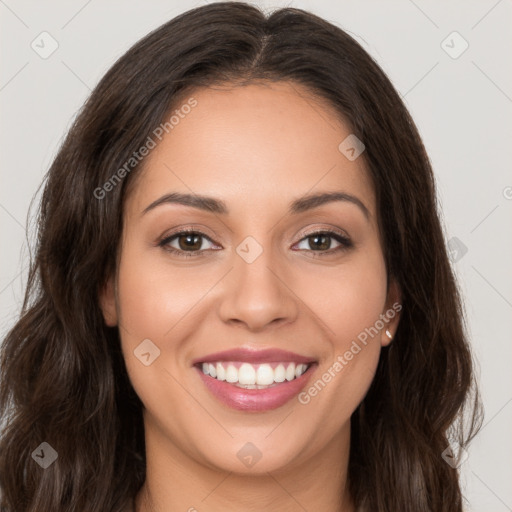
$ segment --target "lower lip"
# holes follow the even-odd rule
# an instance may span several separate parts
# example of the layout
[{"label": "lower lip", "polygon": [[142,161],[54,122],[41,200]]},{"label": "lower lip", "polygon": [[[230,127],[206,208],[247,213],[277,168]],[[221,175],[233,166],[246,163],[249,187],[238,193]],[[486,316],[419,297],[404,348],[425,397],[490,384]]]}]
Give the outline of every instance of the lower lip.
[{"label": "lower lip", "polygon": [[226,405],[235,409],[251,412],[260,412],[275,409],[282,406],[294,397],[299,394],[306,384],[317,365],[314,362],[305,373],[291,381],[285,381],[274,386],[264,389],[244,389],[204,374],[200,368],[195,367],[205,385],[214,396]]}]

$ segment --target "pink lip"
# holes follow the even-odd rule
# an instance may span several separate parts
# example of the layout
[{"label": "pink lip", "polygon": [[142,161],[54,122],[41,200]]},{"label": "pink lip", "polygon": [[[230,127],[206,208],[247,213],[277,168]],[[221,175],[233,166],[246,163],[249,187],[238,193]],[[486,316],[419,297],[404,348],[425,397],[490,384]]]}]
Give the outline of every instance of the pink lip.
[{"label": "pink lip", "polygon": [[317,365],[313,363],[305,373],[291,381],[286,381],[265,389],[248,389],[240,388],[228,383],[204,374],[201,369],[197,365],[195,368],[203,382],[211,393],[219,400],[229,407],[247,412],[260,412],[275,409],[285,404],[300,392],[306,385]]},{"label": "pink lip", "polygon": [[210,354],[196,359],[191,363],[194,365],[205,362],[234,361],[242,361],[255,364],[259,363],[282,362],[293,362],[297,364],[302,363],[306,364],[315,362],[314,358],[302,356],[295,353],[278,349],[267,349],[259,350],[243,348],[238,348]]}]

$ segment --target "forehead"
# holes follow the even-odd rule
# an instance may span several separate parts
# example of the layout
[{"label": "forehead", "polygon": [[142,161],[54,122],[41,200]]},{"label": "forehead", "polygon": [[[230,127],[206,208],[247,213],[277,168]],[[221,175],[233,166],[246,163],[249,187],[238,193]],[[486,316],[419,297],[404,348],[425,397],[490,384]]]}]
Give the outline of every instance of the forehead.
[{"label": "forehead", "polygon": [[157,145],[144,160],[144,166],[134,191],[133,206],[140,211],[160,195],[173,191],[202,194],[223,199],[234,211],[238,207],[259,209],[290,202],[293,198],[321,191],[341,191],[359,196],[375,219],[374,191],[361,156],[351,162],[339,148],[341,142],[351,135],[350,128],[326,100],[319,98],[300,85],[288,82],[267,82],[241,86],[220,86],[195,89],[176,103],[167,117],[168,125],[162,125],[161,140],[153,136]]}]

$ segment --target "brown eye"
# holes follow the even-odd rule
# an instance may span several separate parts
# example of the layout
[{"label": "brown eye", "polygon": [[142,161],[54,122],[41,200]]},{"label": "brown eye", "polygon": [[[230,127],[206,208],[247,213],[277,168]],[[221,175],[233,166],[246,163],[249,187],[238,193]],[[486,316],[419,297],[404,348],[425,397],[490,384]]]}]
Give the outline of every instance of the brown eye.
[{"label": "brown eye", "polygon": [[202,235],[194,233],[188,233],[186,234],[181,234],[177,236],[178,245],[181,250],[200,250],[202,245]]},{"label": "brown eye", "polygon": [[318,249],[319,250],[326,250],[330,249],[331,245],[331,237],[327,235],[323,234],[317,234],[306,237],[308,238],[310,248],[314,250]]},{"label": "brown eye", "polygon": [[168,251],[176,254],[180,256],[193,256],[198,255],[211,247],[205,246],[204,242],[207,241],[213,245],[213,242],[203,233],[196,231],[182,231],[166,237],[157,244]]},{"label": "brown eye", "polygon": [[[352,242],[346,237],[334,232],[328,232],[323,231],[312,233],[303,238],[299,243],[299,249],[301,249],[312,252],[316,252],[329,254],[352,247]],[[337,245],[333,246],[333,239]]]}]

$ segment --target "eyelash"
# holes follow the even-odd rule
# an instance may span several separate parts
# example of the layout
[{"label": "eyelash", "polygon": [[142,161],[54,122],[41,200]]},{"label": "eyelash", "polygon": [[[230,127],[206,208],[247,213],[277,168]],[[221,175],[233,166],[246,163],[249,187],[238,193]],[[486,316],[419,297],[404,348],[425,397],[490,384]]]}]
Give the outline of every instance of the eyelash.
[{"label": "eyelash", "polygon": [[[322,251],[306,250],[309,252],[313,253],[313,257],[323,257],[327,255],[331,255],[338,252],[347,250],[353,246],[353,244],[349,238],[337,232],[331,231],[321,230],[309,233],[302,237],[299,242],[316,235],[325,235],[336,240],[341,245],[333,249]],[[184,229],[165,237],[158,242],[158,246],[171,253],[179,257],[196,257],[206,250],[190,251],[186,251],[180,250],[167,246],[172,240],[182,235],[191,234],[199,235],[213,243],[213,241],[205,234],[200,231],[192,229]]]}]

